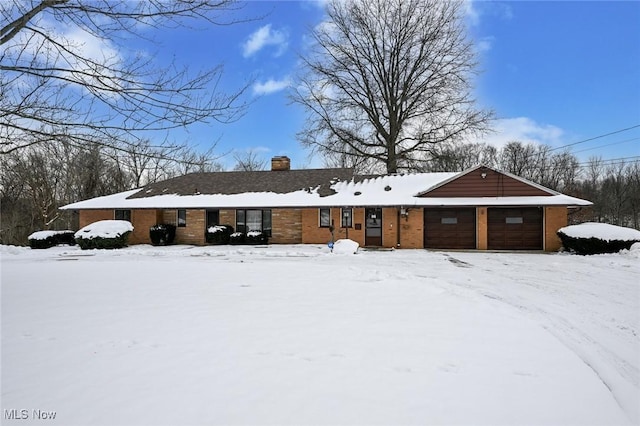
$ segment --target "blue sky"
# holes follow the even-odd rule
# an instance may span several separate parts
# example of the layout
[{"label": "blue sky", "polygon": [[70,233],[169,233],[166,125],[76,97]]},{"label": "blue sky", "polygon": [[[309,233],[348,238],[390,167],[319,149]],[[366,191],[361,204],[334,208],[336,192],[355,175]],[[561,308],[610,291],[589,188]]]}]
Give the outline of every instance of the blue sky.
[{"label": "blue sky", "polygon": [[[477,77],[475,95],[480,105],[494,110],[498,119],[495,124],[496,131],[485,140],[498,146],[510,140],[545,143],[557,147],[627,128],[640,125],[640,2],[550,1],[476,2],[467,3],[467,22],[470,36],[476,43],[481,74]],[[229,26],[207,28],[204,23],[192,23],[195,28],[165,31],[154,35],[159,63],[173,58],[195,70],[221,63],[226,68],[220,87],[232,91],[255,79],[245,98],[251,103],[245,116],[233,124],[198,125],[171,135],[178,140],[186,140],[204,150],[216,140],[218,153],[255,149],[265,160],[275,155],[289,155],[295,167],[321,167],[321,159],[310,159],[294,137],[304,124],[304,114],[299,106],[291,104],[287,97],[287,86],[293,83],[299,62],[299,54],[303,54],[309,42],[309,29],[322,22],[324,16],[323,1],[252,1],[233,17],[263,17],[256,20]],[[640,156],[640,126],[634,129],[573,146],[573,152],[582,159],[599,154],[603,159]],[[221,160],[228,168],[234,164],[234,159],[230,155]]]}]

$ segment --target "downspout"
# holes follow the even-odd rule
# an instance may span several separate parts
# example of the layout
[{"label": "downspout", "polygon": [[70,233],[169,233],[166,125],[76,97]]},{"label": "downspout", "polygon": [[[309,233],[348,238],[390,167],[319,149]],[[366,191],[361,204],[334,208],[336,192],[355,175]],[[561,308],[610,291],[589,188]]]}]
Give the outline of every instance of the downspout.
[{"label": "downspout", "polygon": [[400,234],[400,230],[401,224],[400,226],[401,214],[401,207],[398,207],[397,210],[397,230],[396,228],[397,236],[397,242],[396,247],[399,248],[401,247]]}]

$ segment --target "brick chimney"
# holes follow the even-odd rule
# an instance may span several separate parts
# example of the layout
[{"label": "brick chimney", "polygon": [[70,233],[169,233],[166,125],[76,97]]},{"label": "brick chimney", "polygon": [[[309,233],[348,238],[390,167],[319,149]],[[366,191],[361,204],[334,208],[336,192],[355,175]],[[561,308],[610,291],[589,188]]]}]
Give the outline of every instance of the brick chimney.
[{"label": "brick chimney", "polygon": [[276,156],[272,158],[271,163],[271,170],[274,171],[286,171],[290,170],[290,159],[286,156]]}]

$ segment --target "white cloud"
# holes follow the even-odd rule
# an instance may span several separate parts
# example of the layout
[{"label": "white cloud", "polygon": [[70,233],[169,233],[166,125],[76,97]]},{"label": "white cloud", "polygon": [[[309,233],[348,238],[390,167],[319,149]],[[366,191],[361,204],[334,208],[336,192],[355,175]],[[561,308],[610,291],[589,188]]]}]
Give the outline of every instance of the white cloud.
[{"label": "white cloud", "polygon": [[250,35],[242,47],[243,49],[243,56],[246,58],[251,56],[267,46],[273,46],[277,47],[276,56],[279,56],[284,53],[288,46],[288,34],[283,30],[272,30],[271,24],[264,25]]},{"label": "white cloud", "polygon": [[483,37],[478,40],[477,44],[477,48],[478,52],[482,53],[490,51],[493,45],[494,40],[495,42],[495,37],[491,36],[486,36],[488,37]]},{"label": "white cloud", "polygon": [[511,20],[514,16],[512,8],[509,4],[494,2],[489,2],[477,0],[464,0],[463,7],[464,15],[467,21],[470,26],[479,26],[483,17],[488,16],[496,17],[501,20],[507,21]]},{"label": "white cloud", "polygon": [[545,144],[553,146],[562,146],[565,135],[565,131],[556,126],[548,124],[541,124],[528,117],[518,117],[516,118],[506,118],[496,120],[494,124],[494,132],[487,135],[482,139],[478,141],[487,143],[498,148],[505,146],[508,142],[515,141],[519,141],[524,143]]},{"label": "white cloud", "polygon": [[253,93],[257,95],[262,95],[271,94],[285,89],[291,85],[291,81],[289,77],[285,77],[284,79],[280,80],[269,79],[264,82],[256,82],[253,86]]},{"label": "white cloud", "polygon": [[327,6],[330,0],[310,0],[306,1],[302,1],[302,6],[305,7],[309,5],[316,7],[323,10],[326,9]]},{"label": "white cloud", "polygon": [[465,0],[463,4],[464,11],[468,22],[471,26],[475,26],[479,25],[480,19],[480,13],[474,6],[474,0]]},{"label": "white cloud", "polygon": [[99,63],[110,63],[115,61],[119,62],[122,59],[119,52],[110,41],[99,38],[78,27],[71,27],[64,35],[67,39],[73,42],[75,50],[82,56],[86,58],[89,58]]}]

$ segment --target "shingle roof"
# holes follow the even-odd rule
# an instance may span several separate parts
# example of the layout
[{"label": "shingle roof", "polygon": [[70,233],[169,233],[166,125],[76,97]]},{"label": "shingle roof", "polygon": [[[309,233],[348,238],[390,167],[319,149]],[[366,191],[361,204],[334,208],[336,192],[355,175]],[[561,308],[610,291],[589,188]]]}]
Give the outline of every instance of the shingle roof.
[{"label": "shingle roof", "polygon": [[246,193],[269,192],[283,194],[301,190],[318,188],[318,194],[323,197],[336,193],[329,186],[338,181],[351,181],[354,177],[354,170],[347,168],[336,168],[334,169],[308,169],[277,171],[254,171],[193,173],[148,185],[127,198],[129,199],[144,198],[167,194],[187,195],[202,194],[222,194],[226,195]]},{"label": "shingle roof", "polygon": [[64,206],[60,209],[117,209],[230,208],[284,208],[349,206],[354,207],[383,206],[425,207],[460,206],[587,206],[591,202],[560,194],[544,196],[454,197],[421,197],[417,195],[465,173],[426,173],[376,176],[354,175],[352,169],[311,169],[303,170],[240,172],[195,173],[152,184],[142,188],[78,202]]}]

